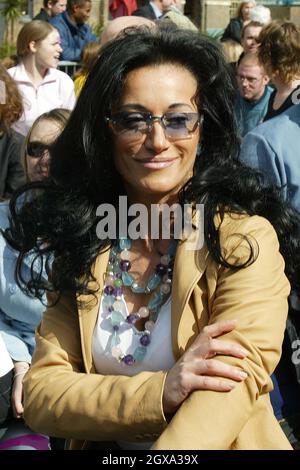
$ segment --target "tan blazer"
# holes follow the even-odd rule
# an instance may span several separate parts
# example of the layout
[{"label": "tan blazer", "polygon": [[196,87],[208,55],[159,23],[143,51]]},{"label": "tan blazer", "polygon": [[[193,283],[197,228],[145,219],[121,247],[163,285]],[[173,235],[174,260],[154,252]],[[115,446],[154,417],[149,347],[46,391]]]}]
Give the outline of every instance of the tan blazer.
[{"label": "tan blazer", "polygon": [[289,293],[289,284],[284,274],[284,263],[279,251],[278,241],[272,226],[262,217],[226,216],[219,231],[223,252],[231,262],[248,259],[249,247],[243,235],[247,235],[257,256],[256,262],[241,270],[227,269],[213,262],[205,246],[198,251],[187,251],[184,242],[177,247],[172,289],[172,336],[174,356],[178,358],[206,324],[227,319],[238,319],[237,329],[226,335],[226,339],[238,343],[250,352],[245,360],[219,355],[220,360],[240,367],[248,372],[248,378],[231,391],[225,393],[206,391],[193,392],[184,402],[171,421],[167,423],[163,414],[161,401],[166,372],[142,372],[133,377],[121,376],[103,376],[95,373],[91,350],[92,337],[97,318],[103,279],[109,256],[108,252],[98,257],[94,271],[101,288],[92,308],[78,308],[73,297],[64,296],[56,307],[48,309],[37,332],[37,346],[32,365],[24,380],[25,398],[25,419],[32,429],[49,435],[82,440],[101,441],[129,440],[134,441],[155,441],[153,449],[291,449],[273,414],[268,392],[272,389],[271,374],[279,361],[287,313],[287,297]]}]

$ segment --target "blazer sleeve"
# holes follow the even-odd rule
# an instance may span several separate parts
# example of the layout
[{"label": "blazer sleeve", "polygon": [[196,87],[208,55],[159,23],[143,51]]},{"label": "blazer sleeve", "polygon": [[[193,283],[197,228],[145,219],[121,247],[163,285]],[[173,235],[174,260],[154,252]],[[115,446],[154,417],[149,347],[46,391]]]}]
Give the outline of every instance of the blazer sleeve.
[{"label": "blazer sleeve", "polygon": [[41,324],[36,333],[36,350],[33,357],[32,365],[24,380],[24,419],[31,429],[44,434],[60,437],[95,441],[116,440],[154,440],[162,431],[166,425],[162,409],[162,394],[165,377],[165,372],[143,372],[133,377],[123,376],[105,376],[98,374],[84,372],[76,302],[65,295],[56,306],[46,310]]},{"label": "blazer sleeve", "polygon": [[[231,263],[247,259],[249,251],[245,236],[251,241],[257,256],[256,262],[240,270],[230,269],[215,265],[213,269],[216,285],[209,323],[236,318],[238,322],[236,329],[220,338],[237,343],[249,351],[249,355],[243,360],[227,356],[218,356],[219,360],[237,366],[248,373],[248,378],[228,393],[208,391],[195,391],[183,403],[168,426],[154,444],[153,449],[198,449],[215,450],[229,449],[250,417],[254,406],[261,395],[268,393],[272,387],[270,377],[280,358],[288,308],[287,299],[289,292],[289,284],[284,274],[284,263],[279,251],[279,245],[274,229],[264,218],[254,216],[246,219],[236,231],[221,233],[221,245]],[[202,312],[197,312],[199,318]]]}]

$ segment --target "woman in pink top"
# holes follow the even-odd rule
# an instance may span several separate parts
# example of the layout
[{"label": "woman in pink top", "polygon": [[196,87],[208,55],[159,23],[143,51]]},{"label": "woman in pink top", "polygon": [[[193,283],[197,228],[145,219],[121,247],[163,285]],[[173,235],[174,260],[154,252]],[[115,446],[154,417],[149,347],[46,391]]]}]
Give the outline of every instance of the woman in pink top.
[{"label": "woman in pink top", "polygon": [[17,53],[19,60],[18,65],[8,70],[10,75],[14,78],[22,95],[23,99],[24,112],[20,119],[14,124],[14,129],[21,134],[26,135],[36,118],[45,112],[55,108],[60,108],[73,109],[75,102],[74,84],[71,78],[66,74],[58,70],[57,67],[62,49],[60,45],[60,39],[58,31],[50,24],[43,21],[35,20],[25,25],[20,32],[17,39]]}]

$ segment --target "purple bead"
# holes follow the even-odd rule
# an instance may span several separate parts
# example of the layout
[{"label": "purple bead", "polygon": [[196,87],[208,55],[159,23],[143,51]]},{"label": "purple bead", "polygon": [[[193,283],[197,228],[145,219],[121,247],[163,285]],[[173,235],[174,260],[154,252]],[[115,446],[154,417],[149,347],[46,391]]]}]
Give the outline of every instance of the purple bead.
[{"label": "purple bead", "polygon": [[136,316],[138,315],[132,314],[131,314],[127,316],[127,319],[126,319],[129,324],[134,324],[136,321],[138,317]]},{"label": "purple bead", "polygon": [[167,267],[160,263],[156,266],[156,272],[158,275],[163,276],[167,271]]},{"label": "purple bead", "polygon": [[122,359],[125,364],[129,366],[133,365],[135,361],[134,357],[131,355],[129,354],[127,355]]},{"label": "purple bead", "polygon": [[119,297],[117,296],[121,297],[123,292],[122,290],[123,289],[119,287],[117,288],[113,288],[113,294],[115,297]]},{"label": "purple bead", "polygon": [[107,295],[112,295],[114,291],[114,288],[111,286],[109,285],[104,288],[104,293]]},{"label": "purple bead", "polygon": [[140,339],[140,344],[141,342],[142,346],[147,347],[150,343],[151,342],[150,337],[149,335],[143,335]]},{"label": "purple bead", "polygon": [[115,274],[115,276],[117,279],[121,279],[122,277],[122,273],[119,272]]},{"label": "purple bead", "polygon": [[126,272],[130,270],[131,266],[131,264],[129,260],[121,260],[119,264],[119,266],[121,270],[121,271]]}]

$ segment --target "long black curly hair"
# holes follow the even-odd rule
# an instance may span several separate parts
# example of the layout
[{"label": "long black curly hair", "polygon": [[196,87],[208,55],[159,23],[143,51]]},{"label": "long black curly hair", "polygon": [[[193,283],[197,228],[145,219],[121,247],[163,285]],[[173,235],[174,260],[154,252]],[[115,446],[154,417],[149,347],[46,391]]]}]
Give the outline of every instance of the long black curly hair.
[{"label": "long black curly hair", "polygon": [[[44,290],[71,291],[79,294],[92,292],[88,281],[93,279],[92,266],[98,255],[110,246],[112,240],[100,240],[96,234],[96,226],[100,219],[96,215],[96,207],[102,203],[110,203],[118,210],[119,196],[126,194],[122,181],[114,166],[112,137],[105,120],[121,96],[125,79],[129,72],[143,66],[166,63],[175,63],[187,68],[196,78],[198,83],[197,102],[199,111],[204,117],[201,139],[201,152],[195,161],[194,175],[180,193],[180,203],[205,203],[205,241],[214,259],[225,266],[229,266],[220,249],[218,227],[213,223],[216,212],[232,211],[264,216],[271,222],[277,232],[281,251],[285,259],[287,276],[297,289],[299,282],[299,258],[300,254],[298,233],[299,225],[298,215],[282,201],[278,190],[262,185],[260,174],[244,166],[238,161],[239,143],[233,109],[235,91],[232,73],[217,45],[205,37],[193,32],[164,27],[154,29],[136,28],[126,32],[104,47],[81,93],[76,106],[64,130],[52,149],[51,156],[50,178],[44,181],[27,185],[17,192],[11,201],[11,227],[4,233],[9,243],[20,252],[16,271],[18,282],[27,293],[41,298]],[[22,277],[22,261],[29,252],[42,261],[41,265],[50,268],[50,261],[54,258],[54,268],[48,281],[43,280],[41,268],[26,285]],[[26,203],[18,204],[19,195],[29,192],[31,194]],[[253,261],[255,256],[251,247],[248,263]]]}]

